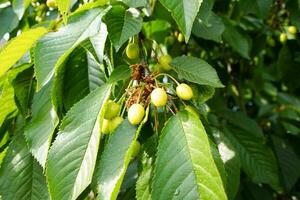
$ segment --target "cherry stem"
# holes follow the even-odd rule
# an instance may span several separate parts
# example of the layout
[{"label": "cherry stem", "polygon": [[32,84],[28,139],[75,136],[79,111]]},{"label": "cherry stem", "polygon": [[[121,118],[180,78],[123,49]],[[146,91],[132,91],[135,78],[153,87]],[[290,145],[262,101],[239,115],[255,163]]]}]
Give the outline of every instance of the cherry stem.
[{"label": "cherry stem", "polygon": [[168,96],[169,101],[170,101],[174,108],[177,114],[178,110],[174,102],[170,96]]},{"label": "cherry stem", "polygon": [[176,115],[174,111],[172,110],[170,106],[166,105],[166,106],[170,111],[173,115]]},{"label": "cherry stem", "polygon": [[166,73],[161,73],[157,75],[153,78],[156,78],[160,76],[166,76],[170,78],[178,85],[180,85],[180,83],[172,76]]},{"label": "cherry stem", "polygon": [[159,121],[158,123],[158,116],[157,109],[158,108],[154,107],[154,125],[155,133],[159,134],[158,133],[158,129],[159,123],[158,125]]}]

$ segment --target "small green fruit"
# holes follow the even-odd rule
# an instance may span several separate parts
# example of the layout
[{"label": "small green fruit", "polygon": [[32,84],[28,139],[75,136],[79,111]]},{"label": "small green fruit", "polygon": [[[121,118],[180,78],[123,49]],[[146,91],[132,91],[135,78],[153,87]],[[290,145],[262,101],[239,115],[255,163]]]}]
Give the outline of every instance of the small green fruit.
[{"label": "small green fruit", "polygon": [[145,112],[144,107],[140,104],[135,104],[131,105],[131,106],[128,111],[128,119],[130,123],[134,125],[138,125],[142,120],[145,114]]},{"label": "small green fruit", "polygon": [[279,39],[281,43],[285,43],[287,41],[287,37],[286,33],[281,33],[279,37]]},{"label": "small green fruit", "polygon": [[113,101],[109,100],[108,104],[106,105],[104,117],[106,119],[111,119],[115,117],[119,114],[120,110],[121,109],[119,104]]},{"label": "small green fruit", "polygon": [[166,45],[170,45],[170,46],[174,44],[175,40],[174,36],[167,36],[165,39],[165,41]]},{"label": "small green fruit", "polygon": [[297,32],[297,28],[294,26],[289,26],[288,28],[288,32],[291,34],[295,35]]},{"label": "small green fruit", "polygon": [[138,154],[140,150],[140,146],[141,146],[139,142],[138,141],[134,141],[132,149],[132,152],[131,159],[135,158]]},{"label": "small green fruit", "polygon": [[165,90],[161,88],[157,88],[153,90],[151,94],[151,102],[157,107],[165,106],[167,102],[167,94]]},{"label": "small green fruit", "polygon": [[138,44],[134,43],[130,43],[126,48],[126,54],[129,59],[135,59],[139,58],[139,48]]},{"label": "small green fruit", "polygon": [[168,71],[172,69],[172,67],[168,64],[172,61],[172,57],[171,56],[167,54],[168,55],[164,55],[159,58],[159,63],[160,65],[163,70]]},{"label": "small green fruit", "polygon": [[118,117],[113,118],[110,123],[109,129],[110,133],[113,133],[118,126],[122,123],[124,119],[122,117],[118,116]]},{"label": "small green fruit", "polygon": [[179,85],[176,88],[176,93],[179,98],[184,100],[188,100],[192,99],[193,95],[193,91],[192,91],[191,87],[186,84],[183,83]]},{"label": "small green fruit", "polygon": [[47,0],[46,3],[46,5],[50,8],[57,8],[57,5],[56,0]]},{"label": "small green fruit", "polygon": [[159,72],[160,68],[162,68],[159,63],[155,63],[157,64],[150,64],[149,67],[150,71],[153,72]]},{"label": "small green fruit", "polygon": [[101,130],[101,132],[105,134],[109,134],[110,130],[110,125],[111,121],[106,119],[103,119]]},{"label": "small green fruit", "polygon": [[179,42],[184,42],[184,37],[182,33],[179,33],[177,39]]},{"label": "small green fruit", "polygon": [[267,40],[267,44],[272,47],[276,46],[275,45],[275,41],[272,37],[268,37]]}]

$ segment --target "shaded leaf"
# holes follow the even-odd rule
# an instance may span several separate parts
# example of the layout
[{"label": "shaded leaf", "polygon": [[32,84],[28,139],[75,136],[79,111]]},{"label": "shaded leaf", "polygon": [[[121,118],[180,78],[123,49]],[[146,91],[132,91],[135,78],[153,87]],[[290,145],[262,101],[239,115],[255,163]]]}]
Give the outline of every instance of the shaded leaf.
[{"label": "shaded leaf", "polygon": [[12,31],[18,24],[18,19],[17,15],[16,15],[11,7],[8,7],[0,9],[0,40],[5,35],[3,34],[8,33]]},{"label": "shaded leaf", "polygon": [[35,94],[33,99],[31,112],[32,112],[31,118],[28,124],[26,125],[24,133],[29,147],[30,151],[44,169],[48,153],[48,152],[52,138],[52,136],[58,123],[58,117],[55,110],[51,100],[51,92],[52,82],[49,82],[46,86],[42,88],[39,92]]},{"label": "shaded leaf", "polygon": [[185,36],[185,40],[188,41],[190,36],[193,24],[199,10],[202,0],[188,0],[190,1],[182,0],[160,0],[160,3],[171,12],[172,15],[179,27],[179,28],[184,35]]},{"label": "shaded leaf", "polygon": [[241,161],[241,165],[243,169],[249,177],[251,177],[254,182],[259,183],[265,183],[271,185],[275,189],[277,189],[279,185],[278,169],[275,157],[271,149],[263,143],[263,142],[247,132],[236,128],[231,127],[227,129],[224,130],[225,135],[229,138],[232,143],[234,147],[238,152]]},{"label": "shaded leaf", "polygon": [[26,119],[30,114],[30,106],[34,91],[34,82],[33,78],[34,72],[33,67],[30,67],[17,75],[16,79],[13,82],[14,91],[15,95],[15,101],[17,106],[19,110],[23,115]]},{"label": "shaded leaf", "polygon": [[217,143],[219,152],[221,156],[222,161],[223,161],[226,172],[227,177],[226,178],[226,189],[228,197],[228,199],[234,199],[238,191],[240,184],[240,158],[235,149],[228,138],[226,138],[224,134],[218,130],[214,128],[213,131],[213,135],[216,142]]},{"label": "shaded leaf", "polygon": [[221,18],[217,15],[212,12],[211,13],[209,16],[206,24],[201,18],[197,17],[193,26],[192,33],[199,37],[209,40],[214,40],[212,41],[220,42],[222,33],[224,32],[225,28],[225,27]]},{"label": "shaded leaf", "polygon": [[272,136],[272,139],[274,146],[275,151],[278,158],[280,170],[282,175],[284,185],[287,191],[289,192],[293,187],[296,183],[300,176],[300,170],[299,172],[300,166],[300,160],[299,156],[295,153],[290,144],[282,139],[276,136]]},{"label": "shaded leaf", "polygon": [[1,94],[0,99],[0,103],[1,107],[0,112],[0,126],[1,126],[7,116],[8,116],[17,110],[17,107],[15,103],[14,94],[14,89],[12,83],[15,79],[18,74],[23,71],[27,69],[31,66],[30,64],[27,64],[20,66],[9,71],[5,77],[4,77]]},{"label": "shaded leaf", "polygon": [[125,65],[121,65],[121,66],[116,67],[113,71],[108,80],[109,82],[114,83],[112,82],[117,82],[123,80],[128,80],[126,79],[130,78],[131,72],[131,68],[129,66]]},{"label": "shaded leaf", "polygon": [[105,18],[105,21],[107,26],[109,37],[113,44],[116,50],[118,51],[123,44],[131,37],[139,33],[142,27],[142,18],[133,16],[133,14],[128,11],[126,11],[124,7],[120,6],[114,6],[107,14]]},{"label": "shaded leaf", "polygon": [[223,34],[223,39],[237,52],[242,56],[246,58],[249,58],[249,55],[251,47],[249,41],[248,40],[247,34],[242,32],[234,26],[232,25],[230,21],[224,19],[225,29],[224,33]]},{"label": "shaded leaf", "polygon": [[46,183],[46,179],[43,173],[42,167],[38,163],[31,155],[28,149],[22,132],[19,132],[14,138],[8,148],[6,157],[5,157],[0,170],[0,194],[4,200],[7,199],[30,200],[45,200],[50,199],[48,192]]}]

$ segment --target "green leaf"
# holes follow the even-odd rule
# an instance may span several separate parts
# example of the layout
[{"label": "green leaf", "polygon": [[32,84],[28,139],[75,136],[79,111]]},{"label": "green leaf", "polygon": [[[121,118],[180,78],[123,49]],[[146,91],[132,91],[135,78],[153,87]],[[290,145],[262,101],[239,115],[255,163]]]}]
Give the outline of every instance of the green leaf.
[{"label": "green leaf", "polygon": [[115,6],[109,11],[105,17],[105,24],[106,22],[109,37],[113,44],[116,50],[118,51],[125,42],[131,37],[137,34],[141,31],[142,25],[142,18],[133,16],[133,15],[130,11],[126,11],[124,7],[120,6]]},{"label": "green leaf", "polygon": [[101,156],[99,164],[96,169],[96,178],[97,190],[99,193],[99,199],[104,200],[111,200],[116,199],[127,168],[129,164],[132,153],[132,147],[133,142],[137,139],[137,127],[130,124],[126,118],[122,123],[111,136],[108,141]]},{"label": "green leaf", "polygon": [[14,138],[10,144],[0,170],[0,194],[3,200],[9,199],[28,200],[46,200],[50,199],[47,188],[46,179],[43,173],[42,167],[38,163],[31,155],[28,149],[22,132],[19,132]]},{"label": "green leaf", "polygon": [[290,15],[290,19],[292,23],[293,24],[297,26],[298,30],[300,30],[300,11],[299,13],[300,5],[300,1],[298,0],[298,2],[290,0],[291,1],[288,1],[286,5],[287,7],[288,12],[289,10]]},{"label": "green leaf", "polygon": [[27,64],[14,68],[8,72],[6,76],[4,77],[0,99],[0,103],[1,107],[0,112],[0,127],[6,118],[8,116],[17,110],[14,97],[14,89],[12,83],[15,79],[18,74],[23,71],[27,69],[31,66],[30,64]]},{"label": "green leaf", "polygon": [[193,95],[193,99],[192,99],[194,104],[196,104],[203,103],[207,101],[211,98],[212,98],[215,92],[215,88],[212,87],[207,85],[192,85]]},{"label": "green leaf", "polygon": [[46,84],[52,77],[55,71],[65,60],[74,49],[83,41],[89,37],[96,35],[99,31],[101,26],[101,21],[102,17],[106,12],[106,10],[99,8],[95,8],[82,12],[78,13],[70,17],[69,24],[55,32],[50,33],[45,36],[39,40],[34,50],[35,58],[34,57],[35,65],[35,70],[37,81],[38,90],[39,89]]},{"label": "green leaf", "polygon": [[8,80],[5,80],[2,90],[0,98],[0,103],[1,107],[0,112],[0,126],[2,125],[7,116],[17,110],[17,108],[14,99],[14,91],[13,87]]},{"label": "green leaf", "polygon": [[106,82],[106,76],[104,70],[104,65],[97,62],[95,57],[89,52],[87,52],[87,57],[88,71],[88,75],[89,87],[90,91],[91,91],[102,85]]},{"label": "green leaf", "polygon": [[239,155],[238,156],[237,152],[231,143],[229,139],[225,137],[225,136],[222,132],[217,129],[213,128],[212,131],[215,140],[218,146],[218,149],[221,156],[222,161],[223,161],[227,176],[226,179],[226,189],[228,197],[228,199],[235,199],[235,197],[238,191],[240,184],[240,167],[241,167]]},{"label": "green leaf", "polygon": [[251,177],[254,182],[259,183],[264,183],[268,184],[274,188],[274,189],[278,189],[279,182],[278,169],[275,157],[271,149],[264,144],[263,141],[255,137],[247,132],[240,129],[231,127],[227,127],[224,131],[225,136],[229,138],[232,143],[234,147],[238,152],[241,161],[241,165],[246,174]]},{"label": "green leaf", "polygon": [[293,46],[288,44],[282,47],[278,55],[278,59],[277,64],[278,75],[283,82],[292,90],[296,89],[300,87],[299,78],[300,80],[300,74],[298,73],[298,69],[299,63],[295,62],[294,57],[294,53]]},{"label": "green leaf", "polygon": [[32,154],[44,169],[53,133],[58,123],[58,117],[54,108],[52,104],[51,97],[52,82],[49,82],[46,86],[42,88],[39,92],[35,94],[33,99],[31,113],[32,111],[32,116],[29,122],[25,128],[24,132],[29,148]]},{"label": "green leaf", "polygon": [[33,67],[31,67],[18,74],[13,82],[14,92],[15,98],[15,102],[19,110],[26,119],[30,114],[30,106],[34,91],[34,82],[33,78],[34,74],[34,70]]},{"label": "green leaf", "polygon": [[0,39],[5,35],[3,34],[8,33],[10,32],[17,27],[19,21],[17,16],[11,7],[8,7],[0,9]]},{"label": "green leaf", "polygon": [[177,73],[179,77],[188,80],[188,81],[202,85],[208,85],[214,87],[224,87],[220,81],[216,72],[216,70],[203,60],[199,58],[188,56],[180,56],[182,57],[177,57],[172,60],[171,64],[170,64]]},{"label": "green leaf", "polygon": [[23,16],[25,11],[30,4],[31,1],[29,0],[13,0],[12,3],[13,9],[14,11],[17,15],[19,19],[22,19]]},{"label": "green leaf", "polygon": [[113,70],[113,71],[108,80],[111,83],[117,82],[123,80],[128,80],[126,79],[130,78],[131,72],[131,68],[127,65],[122,65],[117,67]]},{"label": "green leaf", "polygon": [[138,178],[136,185],[136,199],[139,200],[151,200],[151,181],[153,176],[153,172],[155,157],[157,146],[157,137],[158,136],[154,135],[148,139],[142,146],[142,151],[140,159],[139,157],[141,171]]},{"label": "green leaf", "polygon": [[49,152],[49,153],[46,165],[46,171],[49,189],[52,200],[76,199],[87,186],[91,183],[92,175],[94,170],[100,139],[100,122],[99,118],[102,119],[102,111],[103,105],[110,95],[111,85],[103,85],[92,92],[82,100],[73,106],[66,115],[62,121],[59,132]]},{"label": "green leaf", "polygon": [[79,47],[77,47],[71,54],[69,57],[68,61],[66,63],[64,75],[63,86],[63,102],[65,109],[65,110],[69,110],[73,105],[81,99],[85,97],[90,91],[89,86],[88,73],[87,60],[87,56],[86,52],[83,48]]},{"label": "green leaf", "polygon": [[90,40],[91,44],[95,51],[98,59],[101,63],[103,62],[104,52],[105,44],[107,37],[108,34],[106,25],[103,23],[101,23],[101,26],[98,34],[92,37],[90,37]]},{"label": "green leaf", "polygon": [[98,198],[102,200],[112,200],[116,199],[122,183],[124,178],[125,173],[131,160],[132,155],[134,146],[133,144],[137,139],[141,129],[144,124],[148,118],[149,109],[147,109],[145,117],[141,123],[138,128],[130,123],[126,118],[110,137],[106,145],[105,146],[102,154],[96,168],[96,173],[94,178],[93,185],[97,185]]},{"label": "green leaf", "polygon": [[0,61],[1,65],[0,70],[0,76],[1,76],[11,67],[29,50],[36,41],[37,40],[47,32],[47,29],[46,29],[42,27],[38,27],[40,28],[31,29],[25,32],[24,32],[20,35],[12,40],[8,43],[6,45],[0,52]]},{"label": "green leaf", "polygon": [[141,7],[145,7],[147,5],[147,1],[149,0],[119,0],[123,2],[130,7],[134,8]]},{"label": "green leaf", "polygon": [[233,25],[232,25],[230,21],[224,18],[225,30],[223,34],[223,39],[237,52],[242,56],[246,58],[249,58],[249,55],[251,47],[250,44],[249,39],[246,33],[244,33]]},{"label": "green leaf", "polygon": [[225,27],[221,18],[217,15],[212,12],[211,13],[209,16],[206,24],[201,18],[197,17],[193,26],[192,33],[197,36],[208,40],[212,40],[218,42],[222,41],[221,40],[221,36],[225,29]]},{"label": "green leaf", "polygon": [[160,0],[160,2],[164,7],[170,11],[172,16],[175,20],[178,25],[180,30],[184,34],[186,42],[188,41],[192,30],[193,24],[198,12],[202,2],[202,0],[188,0],[190,1],[182,0]]},{"label": "green leaf", "polygon": [[257,138],[263,141],[264,140],[264,136],[263,132],[260,127],[255,120],[252,119],[248,117],[245,113],[241,112],[233,112],[229,110],[220,110],[220,112],[218,114],[228,121],[233,125],[239,128]]},{"label": "green leaf", "polygon": [[283,181],[285,187],[287,192],[291,190],[298,180],[300,176],[300,170],[299,172],[300,166],[300,159],[298,155],[295,152],[290,144],[282,139],[276,136],[272,136],[272,140],[274,145],[274,147],[279,163],[280,170],[282,175]]},{"label": "green leaf", "polygon": [[265,1],[257,0],[242,0],[244,1],[240,1],[239,4],[240,9],[244,15],[251,13],[255,14],[260,17],[265,18],[270,14],[269,11],[271,10],[273,2],[273,0],[263,0]]},{"label": "green leaf", "polygon": [[164,20],[150,20],[152,21],[144,22],[143,25],[143,32],[147,38],[152,39],[159,43],[165,43],[166,39],[171,33],[171,25],[168,21]]},{"label": "green leaf", "polygon": [[63,82],[63,103],[67,111],[77,102],[81,99],[85,97],[89,92],[104,84],[105,78],[105,74],[100,68],[100,64],[98,63],[90,52],[86,52],[82,47],[77,47],[71,54],[65,65],[65,69],[63,77],[64,81]]},{"label": "green leaf", "polygon": [[207,26],[208,22],[208,21],[212,12],[213,7],[214,5],[214,1],[216,0],[207,0],[203,1],[200,7],[197,17],[197,19],[201,19]]},{"label": "green leaf", "polygon": [[208,138],[205,130],[200,120],[194,115],[187,112],[180,112],[169,119],[162,132],[158,147],[157,157],[155,165],[152,187],[152,198],[157,200],[164,199],[202,199],[206,200],[217,199],[227,199],[220,174],[214,162]]}]

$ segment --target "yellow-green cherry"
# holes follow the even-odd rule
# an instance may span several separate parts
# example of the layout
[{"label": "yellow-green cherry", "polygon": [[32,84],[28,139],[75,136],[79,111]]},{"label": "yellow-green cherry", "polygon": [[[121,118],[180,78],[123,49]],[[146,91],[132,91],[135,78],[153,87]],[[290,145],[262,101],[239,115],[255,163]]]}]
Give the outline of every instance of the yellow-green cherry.
[{"label": "yellow-green cherry", "polygon": [[109,129],[110,133],[113,133],[118,126],[122,123],[124,119],[122,117],[118,116],[118,117],[113,118],[110,123]]},{"label": "yellow-green cherry", "polygon": [[172,57],[171,56],[167,54],[168,55],[164,55],[159,58],[159,62],[160,66],[163,70],[168,71],[172,69],[172,68],[169,63],[172,61]]},{"label": "yellow-green cherry", "polygon": [[191,87],[189,85],[182,83],[183,84],[179,84],[176,88],[176,93],[179,98],[183,100],[191,100],[193,96],[193,92]]},{"label": "yellow-green cherry", "polygon": [[105,134],[109,134],[110,130],[110,120],[104,119],[103,120],[101,130],[101,132]]},{"label": "yellow-green cherry", "polygon": [[128,111],[128,119],[131,124],[136,125],[137,125],[142,121],[145,114],[145,112],[144,107],[140,104],[136,104],[138,103],[131,105]]},{"label": "yellow-green cherry", "polygon": [[297,32],[297,28],[294,26],[289,26],[288,28],[288,32],[291,34],[295,35]]},{"label": "yellow-green cherry", "polygon": [[109,100],[105,108],[105,112],[104,117],[105,119],[109,119],[109,120],[114,118],[115,117],[119,115],[120,109],[121,109],[119,104],[113,101]]},{"label": "yellow-green cherry", "polygon": [[151,96],[151,102],[157,107],[161,107],[166,105],[167,101],[168,100],[166,91],[162,88],[156,88],[152,91]]},{"label": "yellow-green cherry", "polygon": [[126,54],[129,59],[135,59],[139,58],[140,52],[139,53],[139,48],[138,44],[134,43],[129,43],[127,47],[126,48]]},{"label": "yellow-green cherry", "polygon": [[132,152],[131,158],[133,159],[134,158],[137,156],[140,150],[140,146],[141,146],[139,142],[138,141],[134,141],[133,143]]},{"label": "yellow-green cherry", "polygon": [[56,0],[47,0],[46,3],[46,5],[50,8],[57,8],[57,5]]},{"label": "yellow-green cherry", "polygon": [[286,33],[281,33],[279,37],[279,39],[281,43],[285,43],[287,41],[287,37]]}]

